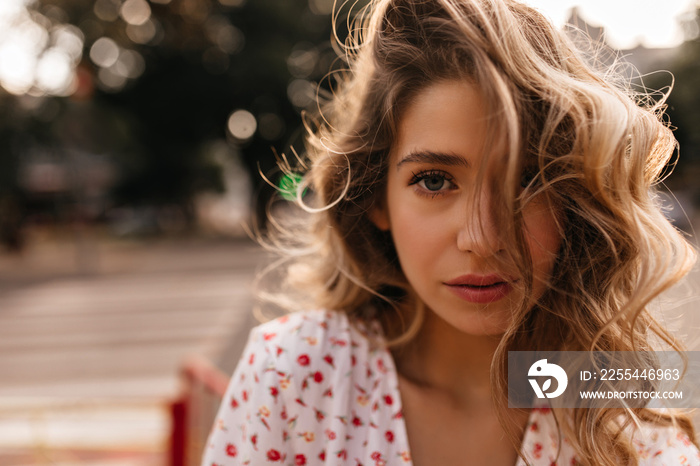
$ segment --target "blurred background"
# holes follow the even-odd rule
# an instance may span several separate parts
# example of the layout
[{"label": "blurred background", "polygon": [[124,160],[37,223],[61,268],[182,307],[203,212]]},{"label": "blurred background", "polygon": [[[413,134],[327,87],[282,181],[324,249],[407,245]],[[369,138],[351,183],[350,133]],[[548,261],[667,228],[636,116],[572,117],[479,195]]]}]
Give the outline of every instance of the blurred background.
[{"label": "blurred background", "polygon": [[[0,0],[0,449],[0,464],[195,465],[213,412],[254,319],[250,287],[255,273],[268,258],[249,238],[244,226],[264,221],[264,209],[273,192],[260,174],[277,184],[276,154],[303,152],[301,114],[313,106],[317,87],[326,88],[325,73],[339,65],[331,40],[332,0]],[[600,56],[611,63],[616,56],[643,74],[633,84],[659,90],[673,84],[668,112],[681,148],[675,169],[664,184],[669,216],[694,241],[700,190],[700,3],[691,0],[639,1],[529,1],[576,37],[581,29],[609,49]],[[692,338],[700,326],[696,317],[699,275],[694,271],[665,307],[670,323]]]}]

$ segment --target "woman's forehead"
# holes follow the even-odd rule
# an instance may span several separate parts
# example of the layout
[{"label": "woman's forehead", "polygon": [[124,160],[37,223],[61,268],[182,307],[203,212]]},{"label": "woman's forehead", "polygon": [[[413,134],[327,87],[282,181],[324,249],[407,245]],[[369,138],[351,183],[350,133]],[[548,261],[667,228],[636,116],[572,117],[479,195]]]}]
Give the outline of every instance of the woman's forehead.
[{"label": "woman's forehead", "polygon": [[[503,155],[507,153],[508,134],[494,134],[494,119],[484,102],[484,98],[479,88],[472,82],[461,80],[435,82],[418,92],[407,105],[398,121],[396,137],[392,145],[392,153],[396,164],[402,163],[408,156],[409,161],[415,162],[420,160],[426,162],[430,159],[435,162],[445,161],[452,165],[459,163],[453,157],[461,157],[473,165],[477,162],[481,164],[486,155],[490,161],[505,162]],[[416,154],[424,154],[420,158]]]}]

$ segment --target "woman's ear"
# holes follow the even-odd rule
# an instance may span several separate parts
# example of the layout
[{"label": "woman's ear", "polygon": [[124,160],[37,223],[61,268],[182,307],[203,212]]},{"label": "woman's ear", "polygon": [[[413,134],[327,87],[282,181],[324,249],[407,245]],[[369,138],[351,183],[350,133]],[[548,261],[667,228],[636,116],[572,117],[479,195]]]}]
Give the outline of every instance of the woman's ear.
[{"label": "woman's ear", "polygon": [[390,223],[388,213],[386,209],[383,205],[379,206],[375,205],[369,212],[369,219],[379,230],[384,231],[390,231]]}]

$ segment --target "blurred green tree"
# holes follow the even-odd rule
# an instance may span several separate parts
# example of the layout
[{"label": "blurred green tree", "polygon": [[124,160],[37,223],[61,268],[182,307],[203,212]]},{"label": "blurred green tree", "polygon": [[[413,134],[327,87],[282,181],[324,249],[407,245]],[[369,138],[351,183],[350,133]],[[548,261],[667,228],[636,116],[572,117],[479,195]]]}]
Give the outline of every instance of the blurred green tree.
[{"label": "blurred green tree", "polygon": [[[81,152],[108,154],[117,165],[119,177],[112,194],[115,205],[177,205],[190,214],[194,197],[202,191],[223,189],[219,166],[203,153],[202,147],[211,141],[225,139],[241,156],[258,190],[264,187],[259,171],[275,179],[275,152],[285,152],[301,143],[301,111],[312,106],[316,86],[337,58],[331,44],[331,0],[36,0],[28,5],[32,19],[52,36],[56,28],[71,25],[82,40],[82,57],[77,68],[77,87],[65,95],[38,95],[37,89],[26,91],[41,101],[42,108],[50,105],[52,112],[28,112],[20,103],[26,96],[5,94],[0,97],[13,102],[5,116],[0,115],[0,142],[6,147],[27,131],[31,119],[33,145],[38,137],[44,147],[67,147]],[[26,140],[21,149],[1,156],[3,172],[17,174],[14,168],[29,144]],[[253,128],[237,128],[242,124],[229,118],[236,109],[254,117]]]}]

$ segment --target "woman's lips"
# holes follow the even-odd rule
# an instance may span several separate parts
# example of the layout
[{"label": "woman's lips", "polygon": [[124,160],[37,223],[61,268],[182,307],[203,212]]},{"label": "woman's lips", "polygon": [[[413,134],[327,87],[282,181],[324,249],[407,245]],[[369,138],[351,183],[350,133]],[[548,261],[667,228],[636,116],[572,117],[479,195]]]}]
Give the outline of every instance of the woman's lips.
[{"label": "woman's lips", "polygon": [[512,282],[498,275],[492,274],[490,275],[465,275],[444,283],[452,293],[468,302],[485,304],[500,300],[512,291]]}]

